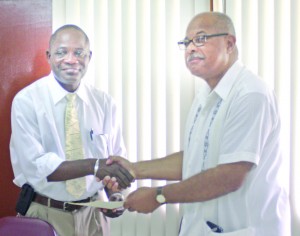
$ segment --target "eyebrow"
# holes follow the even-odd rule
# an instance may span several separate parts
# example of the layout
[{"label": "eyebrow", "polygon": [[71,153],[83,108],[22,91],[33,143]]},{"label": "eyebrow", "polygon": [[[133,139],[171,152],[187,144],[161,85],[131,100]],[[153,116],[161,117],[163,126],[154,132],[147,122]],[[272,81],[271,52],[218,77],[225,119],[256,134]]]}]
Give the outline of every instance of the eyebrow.
[{"label": "eyebrow", "polygon": [[[69,50],[70,48],[63,46],[62,47],[58,47],[57,50],[65,49],[63,50]],[[86,50],[84,48],[80,47],[78,48],[71,48],[71,50],[76,50],[74,51],[79,50]]]},{"label": "eyebrow", "polygon": [[[204,34],[208,34],[206,32],[202,30],[202,31],[197,32],[193,37],[197,36],[195,35]],[[183,39],[185,40],[189,40],[189,38],[187,36]]]}]

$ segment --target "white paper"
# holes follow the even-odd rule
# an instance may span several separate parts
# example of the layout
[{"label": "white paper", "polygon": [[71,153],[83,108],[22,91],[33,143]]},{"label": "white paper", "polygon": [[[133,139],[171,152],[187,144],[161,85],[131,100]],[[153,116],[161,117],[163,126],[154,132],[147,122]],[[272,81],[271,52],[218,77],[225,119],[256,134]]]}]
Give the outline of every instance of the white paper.
[{"label": "white paper", "polygon": [[116,201],[106,202],[99,200],[96,201],[83,203],[80,203],[68,202],[68,204],[79,205],[84,206],[88,206],[97,208],[108,209],[114,209],[118,208],[123,207],[123,205],[124,201]]}]

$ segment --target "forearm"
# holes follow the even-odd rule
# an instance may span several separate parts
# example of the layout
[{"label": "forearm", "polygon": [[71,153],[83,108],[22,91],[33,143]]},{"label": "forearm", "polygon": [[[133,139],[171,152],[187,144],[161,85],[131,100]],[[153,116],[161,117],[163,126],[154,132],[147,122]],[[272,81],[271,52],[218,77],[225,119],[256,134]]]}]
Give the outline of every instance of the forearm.
[{"label": "forearm", "polygon": [[207,201],[227,194],[237,190],[242,185],[247,174],[250,170],[253,165],[252,163],[240,162],[241,163],[228,164],[219,166],[200,173],[185,180],[180,182],[168,185],[163,188],[164,195],[169,203],[179,203],[198,202]]},{"label": "forearm", "polygon": [[96,160],[97,159],[86,159],[82,160],[70,161],[65,161],[61,163],[56,170],[47,177],[47,180],[50,182],[59,181],[63,181],[76,178],[82,177],[88,175],[93,175],[94,173],[94,168]]},{"label": "forearm", "polygon": [[183,152],[178,152],[167,156],[167,157],[154,160],[137,162],[133,164],[134,171],[136,175],[136,179],[152,179],[175,180],[181,180],[182,178],[182,166]]},{"label": "forearm", "polygon": [[[70,161],[65,161],[61,163],[55,171],[47,177],[47,181],[63,181],[76,178],[83,177],[87,175],[94,175],[102,181],[106,176],[112,177],[116,177],[115,178],[118,183],[120,188],[123,189],[129,187],[134,178],[133,177],[128,170],[117,164],[113,164],[108,166],[106,164],[107,159],[99,159],[99,162],[96,163],[97,159],[86,159],[82,160]],[[99,167],[95,169],[95,164]]]}]

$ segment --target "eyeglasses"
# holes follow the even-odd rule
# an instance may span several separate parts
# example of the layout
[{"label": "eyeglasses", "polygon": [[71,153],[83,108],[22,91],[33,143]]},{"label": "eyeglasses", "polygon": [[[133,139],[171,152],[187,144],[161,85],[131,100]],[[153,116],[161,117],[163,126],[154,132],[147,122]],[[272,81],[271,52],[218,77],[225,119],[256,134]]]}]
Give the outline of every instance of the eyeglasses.
[{"label": "eyeglasses", "polygon": [[[90,55],[91,55],[92,52],[90,51],[83,50],[79,49],[81,50],[76,50],[72,52],[71,52],[75,58],[83,60],[81,59],[83,59]],[[60,49],[56,51],[55,51],[53,55],[54,55],[55,58],[60,59],[66,58],[66,57],[69,53],[69,51],[65,49]]]},{"label": "eyeglasses", "polygon": [[194,38],[190,39],[187,39],[187,38],[183,40],[178,42],[178,45],[181,50],[186,50],[190,43],[193,42],[193,43],[196,47],[200,47],[204,45],[207,41],[207,39],[214,37],[225,36],[229,34],[227,33],[221,33],[217,34],[212,34],[208,35],[204,34],[197,34]]}]

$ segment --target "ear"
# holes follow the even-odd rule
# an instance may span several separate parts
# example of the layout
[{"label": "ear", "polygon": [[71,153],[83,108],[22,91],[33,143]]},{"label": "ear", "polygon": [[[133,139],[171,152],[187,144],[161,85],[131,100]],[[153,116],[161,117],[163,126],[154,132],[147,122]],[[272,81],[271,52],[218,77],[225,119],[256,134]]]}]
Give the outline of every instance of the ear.
[{"label": "ear", "polygon": [[46,52],[46,56],[47,60],[49,60],[51,56],[50,52],[49,51],[48,49]]},{"label": "ear", "polygon": [[232,53],[234,50],[236,46],[236,37],[233,35],[228,35],[227,38],[227,49],[228,53]]}]

